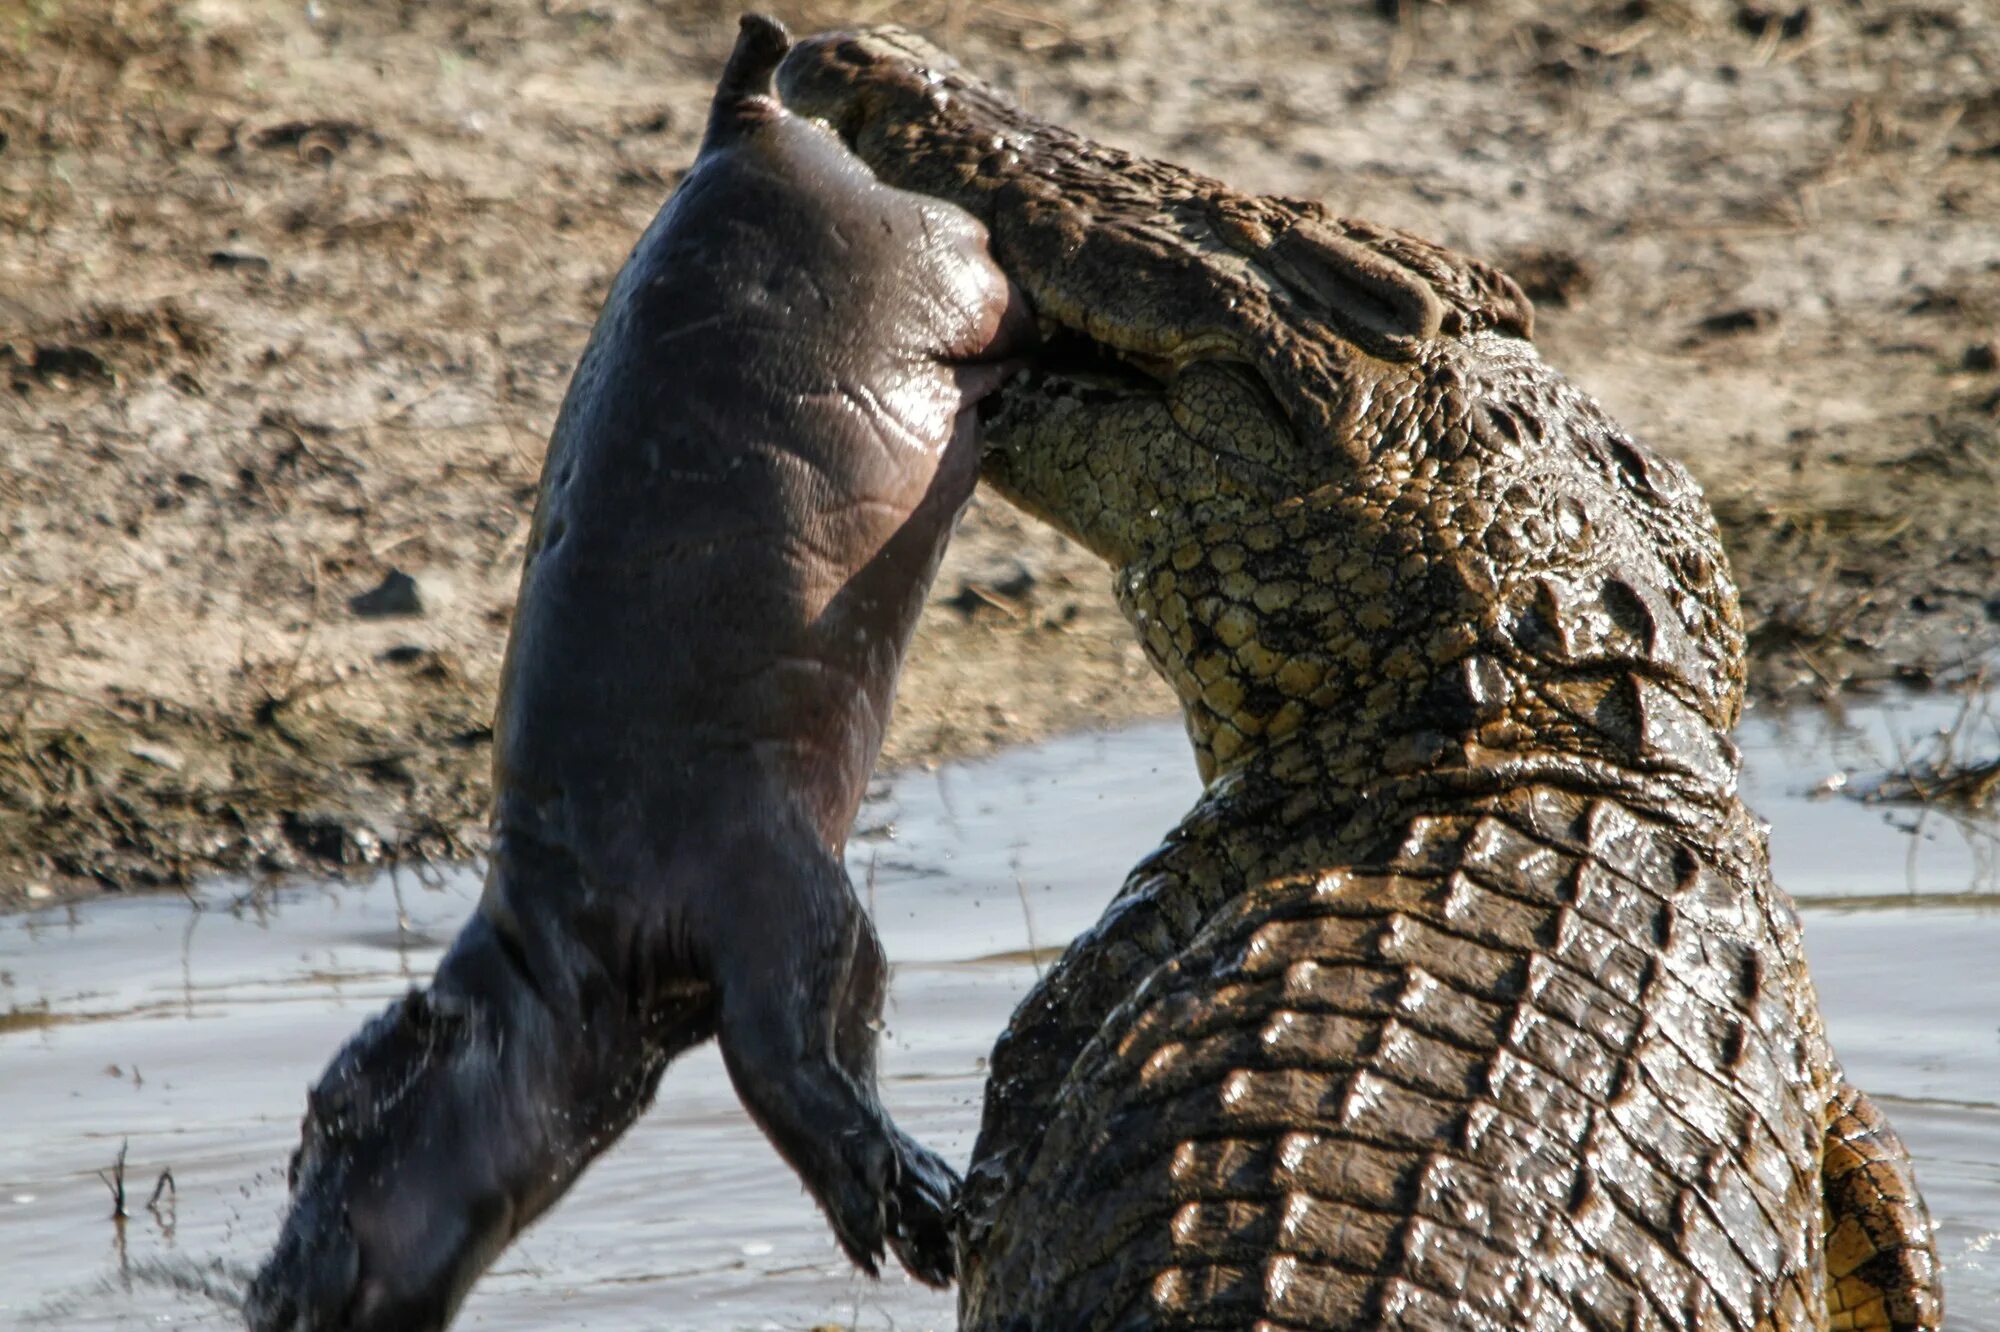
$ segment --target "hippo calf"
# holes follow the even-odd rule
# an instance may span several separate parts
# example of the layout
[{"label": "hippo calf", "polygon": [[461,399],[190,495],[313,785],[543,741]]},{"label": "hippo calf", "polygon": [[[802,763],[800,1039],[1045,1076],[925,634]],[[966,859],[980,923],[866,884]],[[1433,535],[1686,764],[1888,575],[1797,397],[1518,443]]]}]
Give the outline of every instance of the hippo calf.
[{"label": "hippo calf", "polygon": [[1003,380],[1028,322],[969,215],[880,185],[824,126],[788,115],[770,95],[770,74],[790,43],[776,23],[747,18],[718,90],[699,159],[618,276],[572,381],[547,456],[496,717],[494,838],[483,898],[426,991],[413,991],[357,1034],[310,1093],[283,1232],[248,1294],[254,1329],[443,1328],[481,1270],[644,1110],[671,1058],[714,1035],[743,1103],[822,1206],[847,1255],[872,1274],[886,1246],[922,1281],[950,1281],[952,1171],[894,1127],[876,1097],[875,1052],[885,958],[843,868],[844,843],[882,739],[901,659],[945,542],[977,478],[974,404]]}]

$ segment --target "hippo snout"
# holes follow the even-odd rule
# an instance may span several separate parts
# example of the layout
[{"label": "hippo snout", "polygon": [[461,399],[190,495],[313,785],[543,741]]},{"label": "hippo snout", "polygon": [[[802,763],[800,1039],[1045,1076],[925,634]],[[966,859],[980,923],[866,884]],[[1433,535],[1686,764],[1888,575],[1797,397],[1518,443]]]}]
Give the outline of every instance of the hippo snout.
[{"label": "hippo snout", "polygon": [[252,1332],[312,1332],[349,1326],[345,1318],[359,1279],[360,1253],[344,1223],[328,1226],[292,1228],[253,1281],[245,1303],[246,1322]]},{"label": "hippo snout", "polygon": [[445,1327],[458,1301],[510,1233],[511,1203],[473,1126],[479,1114],[498,1115],[502,1104],[493,1093],[495,1040],[482,1038],[465,1004],[414,991],[364,1028],[313,1090],[291,1173],[293,1201],[277,1244],[252,1283],[245,1304],[252,1332],[418,1332]]},{"label": "hippo snout", "polygon": [[405,1248],[381,1241],[361,1244],[347,1225],[280,1248],[256,1278],[245,1306],[252,1332],[443,1332],[466,1291],[507,1236],[504,1225],[472,1224],[470,1217],[438,1217],[439,1224]]}]

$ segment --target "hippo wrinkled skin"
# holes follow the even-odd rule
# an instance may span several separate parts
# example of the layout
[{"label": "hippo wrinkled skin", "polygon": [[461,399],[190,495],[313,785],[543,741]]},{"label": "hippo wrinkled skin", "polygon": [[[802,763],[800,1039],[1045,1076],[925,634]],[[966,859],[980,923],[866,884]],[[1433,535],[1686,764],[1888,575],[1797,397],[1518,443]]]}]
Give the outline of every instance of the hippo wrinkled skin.
[{"label": "hippo wrinkled skin", "polygon": [[284,1228],[247,1301],[254,1329],[424,1329],[444,1327],[476,1277],[647,1106],[669,1060],[714,1035],[744,1104],[819,1202],[849,1257],[873,1274],[886,1246],[922,1281],[950,1280],[952,1171],[892,1125],[875,1094],[875,1045],[886,975],[883,953],[842,866],[844,843],[884,733],[899,664],[943,546],[977,478],[974,404],[1005,377],[1021,318],[974,222],[954,207],[880,186],[823,126],[786,114],[768,88],[789,40],[773,22],[748,19],[722,79],[698,162],[627,260],[577,368],[548,450],[497,714],[492,857],[482,900],[425,991],[414,991],[360,1031],[311,1091]]}]

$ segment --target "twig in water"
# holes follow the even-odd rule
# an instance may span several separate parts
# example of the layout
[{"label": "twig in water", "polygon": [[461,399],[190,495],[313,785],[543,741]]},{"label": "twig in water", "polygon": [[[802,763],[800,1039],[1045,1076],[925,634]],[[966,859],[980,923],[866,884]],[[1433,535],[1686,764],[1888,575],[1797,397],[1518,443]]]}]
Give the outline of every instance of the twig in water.
[{"label": "twig in water", "polygon": [[111,1218],[122,1223],[127,1218],[125,1186],[125,1168],[129,1144],[129,1138],[121,1143],[121,1148],[108,1176],[102,1169],[97,1173],[112,1193],[114,1208]]},{"label": "twig in water", "polygon": [[[146,1206],[164,1238],[169,1239],[173,1237],[177,1222],[177,1186],[170,1168],[162,1169]],[[164,1192],[166,1200],[164,1212],[160,1204]]]},{"label": "twig in water", "polygon": [[1014,878],[1014,894],[1020,897],[1020,917],[1028,929],[1028,962],[1034,966],[1034,978],[1039,981],[1042,976],[1042,951],[1034,943],[1034,910],[1028,909],[1028,884],[1023,883],[1019,873]]},{"label": "twig in water", "polygon": [[2000,800],[2000,758],[1974,759],[1964,756],[1976,724],[1990,721],[1983,677],[1975,677],[1952,725],[1933,738],[1926,753],[1913,755],[1899,743],[1900,771],[1886,775],[1863,792],[1869,803],[1900,803],[1942,808],[1956,818],[1962,814],[1990,811]]}]

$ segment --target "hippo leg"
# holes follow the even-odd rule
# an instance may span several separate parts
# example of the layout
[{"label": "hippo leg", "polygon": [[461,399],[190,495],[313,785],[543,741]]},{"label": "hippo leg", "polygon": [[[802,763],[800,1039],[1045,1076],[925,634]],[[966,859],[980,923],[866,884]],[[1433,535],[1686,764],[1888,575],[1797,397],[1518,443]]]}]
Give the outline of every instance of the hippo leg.
[{"label": "hippo leg", "polygon": [[525,875],[551,896],[574,898],[583,887],[571,862],[517,840],[495,862],[487,900],[450,949],[429,989],[412,991],[363,1028],[336,1057],[313,1090],[290,1175],[292,1202],[278,1241],[247,1293],[245,1319],[254,1332],[434,1332],[445,1327],[475,1279],[510,1240],[561,1196],[585,1167],[645,1109],[669,1061],[714,1033],[713,991],[704,984],[685,985],[635,1014],[596,950],[546,921],[527,935],[505,906]]},{"label": "hippo leg", "polygon": [[802,839],[760,844],[747,859],[743,898],[753,903],[764,890],[789,903],[810,902],[814,910],[789,917],[790,929],[772,930],[771,917],[754,909],[740,911],[720,938],[716,966],[718,1036],[729,1074],[746,1108],[821,1204],[844,1250],[858,1266],[875,1275],[886,1243],[914,1277],[936,1286],[948,1285],[954,1273],[949,1219],[956,1177],[940,1159],[896,1129],[876,1096],[875,1048],[887,977],[885,954],[842,866],[822,847]]}]

